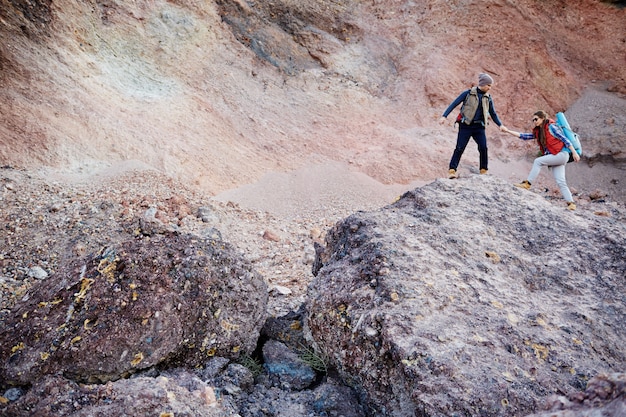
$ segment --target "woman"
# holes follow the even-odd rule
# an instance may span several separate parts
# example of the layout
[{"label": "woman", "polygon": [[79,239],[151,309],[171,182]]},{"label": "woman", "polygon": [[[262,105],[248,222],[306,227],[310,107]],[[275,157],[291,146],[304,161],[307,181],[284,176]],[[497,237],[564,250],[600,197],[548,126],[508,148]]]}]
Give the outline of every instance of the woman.
[{"label": "woman", "polygon": [[489,92],[493,85],[493,81],[492,77],[482,72],[478,77],[478,86],[464,91],[449,105],[440,118],[440,124],[444,123],[447,117],[459,104],[463,103],[460,114],[456,121],[459,123],[459,128],[456,146],[449,164],[449,179],[458,178],[457,170],[461,157],[471,137],[478,144],[479,157],[479,166],[481,175],[488,173],[488,155],[487,140],[485,131],[489,116],[499,126],[502,131],[505,129],[500,120],[495,110],[492,98]]},{"label": "woman", "polygon": [[565,175],[565,167],[571,156],[576,163],[581,159],[572,144],[567,138],[560,127],[553,120],[549,119],[547,113],[542,110],[535,112],[532,119],[534,126],[532,133],[523,133],[512,131],[506,128],[503,130],[523,140],[536,139],[542,156],[535,159],[531,170],[527,178],[519,184],[514,184],[518,187],[526,189],[530,189],[531,185],[539,174],[542,167],[547,166],[551,171],[568,206],[568,210],[575,210],[576,208],[572,195],[567,185]]}]

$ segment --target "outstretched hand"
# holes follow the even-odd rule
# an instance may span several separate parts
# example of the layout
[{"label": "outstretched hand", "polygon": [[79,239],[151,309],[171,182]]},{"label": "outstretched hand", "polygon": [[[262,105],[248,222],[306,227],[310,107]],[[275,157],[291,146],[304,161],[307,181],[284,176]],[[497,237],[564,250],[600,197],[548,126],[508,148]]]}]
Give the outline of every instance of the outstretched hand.
[{"label": "outstretched hand", "polygon": [[503,125],[500,128],[500,129],[502,132],[510,134],[517,137],[521,137],[521,135],[519,132],[515,131],[509,129]]}]

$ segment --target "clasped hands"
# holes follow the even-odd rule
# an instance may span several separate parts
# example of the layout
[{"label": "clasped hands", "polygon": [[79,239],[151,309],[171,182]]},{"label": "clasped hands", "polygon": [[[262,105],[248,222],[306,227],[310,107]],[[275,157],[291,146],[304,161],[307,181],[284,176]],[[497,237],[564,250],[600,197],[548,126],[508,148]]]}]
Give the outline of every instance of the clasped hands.
[{"label": "clasped hands", "polygon": [[[511,133],[511,131],[503,125],[502,124],[499,128],[501,132]],[[441,116],[439,120],[440,125],[441,124],[444,124],[447,119],[443,116]]]}]

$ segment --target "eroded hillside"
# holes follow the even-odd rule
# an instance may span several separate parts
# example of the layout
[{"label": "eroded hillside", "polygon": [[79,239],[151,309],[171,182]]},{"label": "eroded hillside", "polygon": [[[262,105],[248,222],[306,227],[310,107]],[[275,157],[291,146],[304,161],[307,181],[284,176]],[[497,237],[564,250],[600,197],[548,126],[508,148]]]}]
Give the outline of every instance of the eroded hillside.
[{"label": "eroded hillside", "polygon": [[[497,108],[505,123],[525,127],[529,113],[540,107],[552,112],[567,109],[593,80],[606,81],[606,87],[617,94],[626,90],[625,41],[625,10],[602,2],[522,1],[456,2],[383,0],[365,3],[354,1],[280,1],[270,3],[220,0],[216,2],[178,1],[2,1],[0,13],[0,76],[2,81],[0,117],[0,154],[3,164],[28,167],[51,166],[64,171],[86,173],[123,161],[139,161],[211,194],[256,181],[267,171],[286,171],[329,161],[340,162],[385,184],[435,179],[445,169],[454,133],[433,123],[446,105],[483,70],[494,75]],[[526,148],[503,137],[493,129],[492,156],[524,158]],[[623,159],[622,150],[598,150]]]}]

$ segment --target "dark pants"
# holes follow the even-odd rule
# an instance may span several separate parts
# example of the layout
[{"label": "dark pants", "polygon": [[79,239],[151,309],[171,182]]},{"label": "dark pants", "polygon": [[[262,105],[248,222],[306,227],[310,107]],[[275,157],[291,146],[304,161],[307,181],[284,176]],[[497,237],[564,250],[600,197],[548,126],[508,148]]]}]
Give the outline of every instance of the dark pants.
[{"label": "dark pants", "polygon": [[486,135],[485,131],[485,127],[480,124],[465,125],[464,123],[460,123],[456,146],[452,157],[449,166],[450,169],[457,169],[458,166],[463,153],[471,137],[478,145],[479,156],[480,154],[479,168],[487,170],[488,168],[488,152]]}]

